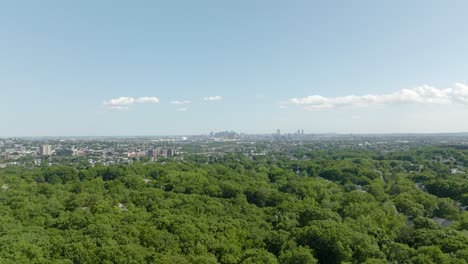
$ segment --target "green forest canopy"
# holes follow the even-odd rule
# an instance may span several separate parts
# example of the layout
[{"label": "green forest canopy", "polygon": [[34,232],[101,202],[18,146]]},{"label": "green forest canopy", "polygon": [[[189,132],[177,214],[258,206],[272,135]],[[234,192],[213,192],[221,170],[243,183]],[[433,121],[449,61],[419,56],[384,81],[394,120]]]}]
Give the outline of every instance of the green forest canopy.
[{"label": "green forest canopy", "polygon": [[31,168],[9,167],[0,170],[0,263],[249,263],[468,263],[468,214],[459,208],[468,204],[468,178],[463,174],[450,174],[450,164],[433,160],[434,155],[456,155],[456,150],[421,149],[403,153],[382,154],[344,150],[331,152],[300,153],[313,158],[302,160],[294,160],[279,156],[267,156],[250,159],[242,155],[227,155],[218,158],[198,157],[184,161],[153,162],[124,165],[86,167],[69,165]]}]

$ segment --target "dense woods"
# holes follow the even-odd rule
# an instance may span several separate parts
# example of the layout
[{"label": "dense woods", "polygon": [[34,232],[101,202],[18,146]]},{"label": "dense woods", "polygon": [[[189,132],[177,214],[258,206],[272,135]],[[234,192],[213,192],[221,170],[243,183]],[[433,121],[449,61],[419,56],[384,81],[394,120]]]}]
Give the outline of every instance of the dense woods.
[{"label": "dense woods", "polygon": [[468,213],[462,209],[468,204],[468,177],[463,173],[453,173],[453,167],[466,160],[464,151],[448,148],[421,148],[410,151],[383,154],[370,151],[345,150],[296,153],[297,159],[280,155],[260,156],[250,159],[241,154],[216,157],[195,156],[184,161],[136,162],[130,165],[96,166],[92,167],[81,164],[29,168],[9,167],[0,170],[0,263],[7,263],[236,263],[283,263],[287,264],[330,263],[468,263]]}]

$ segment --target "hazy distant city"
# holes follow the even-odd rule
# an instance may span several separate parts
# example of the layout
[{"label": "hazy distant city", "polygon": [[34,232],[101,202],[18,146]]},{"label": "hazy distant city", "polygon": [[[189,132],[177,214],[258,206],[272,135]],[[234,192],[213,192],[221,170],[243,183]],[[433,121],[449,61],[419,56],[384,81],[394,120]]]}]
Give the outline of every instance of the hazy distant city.
[{"label": "hazy distant city", "polygon": [[135,161],[155,162],[169,159],[184,160],[185,155],[194,155],[217,156],[229,153],[242,153],[251,158],[259,155],[274,154],[287,154],[295,153],[299,150],[354,149],[371,149],[385,153],[395,151],[409,150],[414,147],[427,146],[454,146],[458,148],[468,148],[468,133],[448,134],[307,134],[300,128],[294,133],[283,133],[278,129],[271,134],[247,134],[230,131],[213,132],[201,135],[173,136],[117,137],[58,137],[0,138],[0,167],[13,166],[49,166],[59,164],[65,161],[72,163],[80,163],[92,165],[99,163],[105,165],[131,163]]}]

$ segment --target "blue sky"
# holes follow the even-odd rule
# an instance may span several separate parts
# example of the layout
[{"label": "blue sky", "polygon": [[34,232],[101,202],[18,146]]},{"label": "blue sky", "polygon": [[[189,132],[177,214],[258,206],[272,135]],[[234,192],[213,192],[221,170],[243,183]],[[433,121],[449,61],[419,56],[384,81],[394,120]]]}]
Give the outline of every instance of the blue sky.
[{"label": "blue sky", "polygon": [[[304,129],[306,133],[338,132],[346,133],[425,132],[453,132],[468,131],[468,52],[467,1],[255,1],[206,1],[45,1],[3,1],[0,5],[0,108],[1,115],[0,136],[91,135],[141,135],[198,134],[221,130],[234,130],[249,133],[270,133],[279,128],[285,132]],[[191,101],[174,105],[172,101]],[[217,100],[204,100],[215,95]]]}]

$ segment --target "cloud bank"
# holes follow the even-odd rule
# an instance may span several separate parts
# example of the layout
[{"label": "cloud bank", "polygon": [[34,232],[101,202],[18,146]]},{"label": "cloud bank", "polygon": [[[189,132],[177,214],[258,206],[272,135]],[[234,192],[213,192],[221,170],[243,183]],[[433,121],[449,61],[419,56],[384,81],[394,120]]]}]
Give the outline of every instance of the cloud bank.
[{"label": "cloud bank", "polygon": [[218,101],[223,100],[223,97],[221,96],[207,96],[209,97],[204,97],[203,100],[206,101]]},{"label": "cloud bank", "polygon": [[176,101],[172,101],[169,103],[176,105],[182,105],[189,104],[192,102],[188,100],[174,100]]},{"label": "cloud bank", "polygon": [[116,110],[125,110],[129,109],[130,106],[136,104],[155,103],[159,103],[160,99],[157,97],[140,97],[136,98],[132,97],[119,97],[117,98],[111,99],[103,103],[103,106],[109,109]]},{"label": "cloud bank", "polygon": [[302,106],[307,110],[328,109],[332,109],[351,106],[352,107],[365,107],[373,105],[404,104],[463,104],[468,105],[468,85],[457,83],[452,88],[440,89],[426,85],[410,89],[403,89],[394,93],[382,94],[371,94],[359,96],[351,95],[336,97],[327,97],[316,95],[300,98],[293,98],[288,100],[285,104],[290,104]]}]

